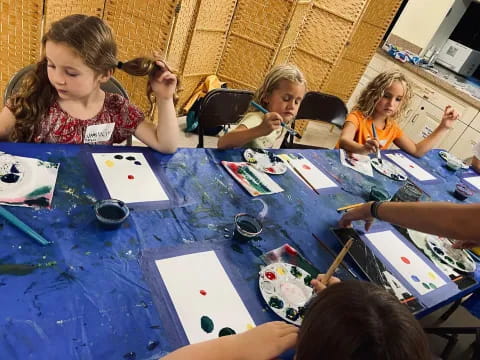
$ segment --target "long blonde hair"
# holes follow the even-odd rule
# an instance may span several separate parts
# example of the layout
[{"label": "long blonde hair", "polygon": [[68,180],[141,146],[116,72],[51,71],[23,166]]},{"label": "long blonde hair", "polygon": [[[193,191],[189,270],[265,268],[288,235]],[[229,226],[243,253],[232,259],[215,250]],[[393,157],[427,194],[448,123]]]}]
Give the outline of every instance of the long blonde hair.
[{"label": "long blonde hair", "polygon": [[306,90],[307,83],[305,78],[303,74],[295,65],[291,64],[281,64],[273,67],[265,77],[263,82],[261,86],[257,89],[254,95],[253,100],[264,107],[268,106],[265,101],[268,96],[272,94],[274,90],[278,88],[280,81],[285,80],[304,85]]},{"label": "long blonde hair", "polygon": [[370,117],[374,114],[375,108],[378,102],[382,97],[386,89],[391,86],[393,82],[397,81],[401,83],[404,89],[402,100],[395,114],[393,114],[392,119],[396,120],[402,117],[411,99],[412,95],[411,85],[405,76],[400,71],[387,71],[379,74],[367,85],[360,95],[356,105],[354,106],[352,110],[360,110],[366,117]]},{"label": "long blonde hair", "polygon": [[[97,17],[78,14],[74,14],[65,17],[53,23],[41,40],[43,52],[47,41],[64,44],[68,46],[82,58],[86,65],[99,75],[112,74],[119,64],[122,71],[135,76],[152,76],[158,69],[153,58],[142,57],[120,64],[117,58],[117,47],[110,27],[101,19]],[[43,117],[57,98],[57,92],[48,79],[46,58],[44,53],[32,71],[26,74],[18,91],[8,99],[7,104],[16,119],[15,127],[10,136],[11,141],[32,141],[33,136]],[[150,103],[149,113],[152,114],[155,106],[155,99],[149,82],[145,91]]]}]

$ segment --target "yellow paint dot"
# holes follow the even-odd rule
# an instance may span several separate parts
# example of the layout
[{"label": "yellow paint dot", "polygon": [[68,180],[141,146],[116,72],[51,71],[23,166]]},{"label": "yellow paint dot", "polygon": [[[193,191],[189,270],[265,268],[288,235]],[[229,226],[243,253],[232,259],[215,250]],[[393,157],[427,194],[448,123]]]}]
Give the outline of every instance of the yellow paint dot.
[{"label": "yellow paint dot", "polygon": [[253,324],[249,323],[246,325],[247,330],[250,330],[254,328],[255,326]]},{"label": "yellow paint dot", "polygon": [[114,166],[114,162],[111,160],[106,160],[105,163],[107,167],[112,167]]},{"label": "yellow paint dot", "polygon": [[285,269],[282,267],[277,267],[276,272],[280,275],[285,275]]},{"label": "yellow paint dot", "polygon": [[436,278],[436,275],[434,273],[430,272],[428,272],[428,276],[433,280],[437,279]]}]

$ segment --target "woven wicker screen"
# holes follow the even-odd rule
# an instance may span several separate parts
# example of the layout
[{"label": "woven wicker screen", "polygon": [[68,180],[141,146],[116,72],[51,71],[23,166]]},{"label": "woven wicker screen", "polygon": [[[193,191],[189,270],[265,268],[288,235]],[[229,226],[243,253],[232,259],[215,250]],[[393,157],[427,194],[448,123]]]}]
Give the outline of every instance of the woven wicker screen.
[{"label": "woven wicker screen", "polygon": [[262,0],[238,0],[237,6],[232,21],[218,71],[219,77],[228,83],[229,87],[234,87],[250,89],[254,89],[259,85],[274,62],[286,33],[287,28],[296,6],[296,1]]},{"label": "woven wicker screen", "polygon": [[45,0],[45,25],[44,29],[47,30],[50,28],[51,23],[60,19],[68,15],[75,14],[81,14],[102,17],[103,15],[105,0],[79,0],[71,1],[67,2],[63,0]]},{"label": "woven wicker screen", "polygon": [[353,91],[380,43],[384,34],[401,4],[401,0],[370,0],[363,15],[342,56],[333,70],[329,79],[323,89],[323,91],[333,94],[347,101]]},{"label": "woven wicker screen", "polygon": [[[184,4],[182,1],[182,9],[176,27],[174,36],[172,40],[172,44],[176,43],[183,33],[187,33],[188,40],[184,43],[183,49],[179,49],[170,53],[168,60],[172,59],[175,62],[177,58],[181,58],[178,62],[180,71],[182,75],[182,91],[180,95],[180,104],[183,104],[190,96],[193,91],[197,86],[207,75],[216,74],[218,68],[237,0],[202,0],[196,2],[196,6],[192,10],[191,0]],[[188,11],[182,12],[185,5],[188,6]],[[176,35],[178,28],[180,37]],[[190,16],[187,21],[185,17]]]},{"label": "woven wicker screen", "polygon": [[2,51],[0,58],[0,87],[3,92],[9,80],[13,74],[25,66],[36,61],[40,50],[40,34],[43,6],[42,2],[34,0],[2,0],[0,3],[0,47]]}]

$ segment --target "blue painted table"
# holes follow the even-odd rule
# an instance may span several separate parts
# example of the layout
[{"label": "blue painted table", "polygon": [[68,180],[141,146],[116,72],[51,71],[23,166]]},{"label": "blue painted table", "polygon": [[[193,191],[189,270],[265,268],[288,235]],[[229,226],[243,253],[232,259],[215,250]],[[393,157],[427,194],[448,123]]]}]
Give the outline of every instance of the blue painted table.
[{"label": "blue painted table", "polygon": [[[3,359],[68,359],[131,358],[143,359],[158,358],[173,349],[167,335],[169,325],[162,322],[140,268],[138,258],[140,252],[149,248],[187,246],[201,242],[224,243],[225,228],[231,231],[234,214],[241,212],[256,214],[266,210],[261,240],[231,248],[229,256],[253,293],[257,291],[257,276],[260,264],[259,254],[287,243],[295,247],[323,272],[327,269],[332,260],[312,237],[312,232],[338,252],[340,246],[329,229],[335,226],[339,218],[335,209],[341,206],[364,201],[373,185],[381,185],[392,194],[402,185],[377,174],[372,179],[342,166],[337,151],[301,150],[304,156],[330,174],[344,190],[334,194],[317,195],[291,172],[274,178],[286,191],[277,194],[253,198],[219,165],[221,160],[242,161],[241,150],[223,151],[207,149],[180,149],[175,155],[163,155],[144,148],[0,143],[0,150],[15,155],[28,156],[61,163],[51,210],[34,210],[29,208],[9,207],[10,211],[54,243],[45,247],[40,246],[4,220],[0,218],[0,354]],[[92,186],[100,180],[85,166],[85,154],[98,151],[145,151],[153,158],[183,205],[165,210],[135,208],[122,228],[115,231],[102,230],[96,220],[92,207],[97,198]],[[442,181],[438,184],[422,186],[434,200],[456,201],[451,194],[458,179],[457,174],[448,171],[435,150],[418,161]],[[475,287],[438,300],[438,304],[421,312],[421,316],[472,291]],[[274,314],[266,310],[264,320],[276,320]],[[477,194],[468,201],[480,201]]]}]

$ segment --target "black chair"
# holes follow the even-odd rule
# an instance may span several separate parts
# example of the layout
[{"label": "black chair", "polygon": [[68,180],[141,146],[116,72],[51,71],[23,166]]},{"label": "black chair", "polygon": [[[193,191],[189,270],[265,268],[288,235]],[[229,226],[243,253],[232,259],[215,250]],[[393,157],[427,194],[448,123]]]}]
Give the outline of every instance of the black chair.
[{"label": "black chair", "polygon": [[[35,65],[31,64],[21,69],[12,76],[7,85],[4,94],[4,105],[8,98],[17,91],[21,84],[23,76],[24,76],[33,69]],[[129,99],[128,95],[126,91],[120,83],[114,77],[110,77],[110,79],[105,83],[101,83],[101,89],[107,92],[119,94],[123,96],[124,98]],[[127,138],[126,143],[127,147],[132,145],[132,138],[131,136]]]},{"label": "black chair", "polygon": [[205,133],[205,129],[209,129],[224,125],[230,124],[238,122],[243,114],[248,110],[250,102],[253,98],[253,92],[246,90],[229,89],[219,88],[220,89],[215,89],[207,93],[200,104],[197,115],[198,121],[198,136],[199,142],[197,146],[199,148],[204,148],[204,141],[203,137]]},{"label": "black chair", "polygon": [[[342,128],[348,112],[347,107],[341,99],[333,95],[326,94],[319,92],[312,91],[307,92],[300,106],[296,119],[305,119],[323,122],[332,124],[331,133],[334,127]],[[294,140],[293,136],[289,135],[287,140],[284,144],[285,147],[292,148],[322,148],[308,145],[294,144],[293,140]]]}]

